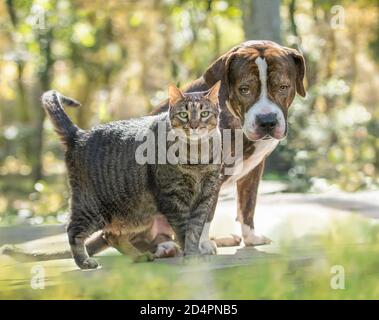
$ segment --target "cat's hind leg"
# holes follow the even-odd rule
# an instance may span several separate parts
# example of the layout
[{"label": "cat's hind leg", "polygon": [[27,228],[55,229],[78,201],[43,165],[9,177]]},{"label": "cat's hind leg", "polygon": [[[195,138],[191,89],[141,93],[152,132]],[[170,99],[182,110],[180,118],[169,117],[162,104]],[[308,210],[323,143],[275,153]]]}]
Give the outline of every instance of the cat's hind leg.
[{"label": "cat's hind leg", "polygon": [[103,232],[101,232],[101,233],[87,240],[85,244],[87,252],[90,257],[96,254],[105,250],[110,247],[104,236]]},{"label": "cat's hind leg", "polygon": [[86,218],[88,214],[84,214],[81,212],[77,212],[73,211],[71,215],[71,220],[67,228],[68,239],[72,254],[73,257],[78,267],[82,269],[96,269],[99,265],[95,259],[89,257],[85,244],[86,239],[93,233],[99,230],[100,228],[94,225],[90,218]]}]

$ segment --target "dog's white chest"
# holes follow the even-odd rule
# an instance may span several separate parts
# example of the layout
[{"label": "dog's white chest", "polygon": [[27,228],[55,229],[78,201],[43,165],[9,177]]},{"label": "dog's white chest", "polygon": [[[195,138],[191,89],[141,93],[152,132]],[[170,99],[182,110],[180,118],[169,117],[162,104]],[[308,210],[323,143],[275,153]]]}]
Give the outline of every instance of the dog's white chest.
[{"label": "dog's white chest", "polygon": [[253,154],[248,158],[236,165],[233,171],[233,175],[223,184],[223,187],[229,187],[252,170],[269,154],[273,151],[280,141],[275,139],[271,139],[269,140],[262,140],[255,142],[255,149]]}]

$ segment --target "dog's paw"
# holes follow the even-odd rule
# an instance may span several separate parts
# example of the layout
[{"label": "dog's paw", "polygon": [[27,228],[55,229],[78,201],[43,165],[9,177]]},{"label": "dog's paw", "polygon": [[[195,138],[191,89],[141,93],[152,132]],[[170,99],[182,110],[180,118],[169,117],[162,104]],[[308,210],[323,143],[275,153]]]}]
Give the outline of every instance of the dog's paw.
[{"label": "dog's paw", "polygon": [[217,246],[215,242],[215,241],[208,239],[209,240],[202,241],[199,245],[199,249],[201,254],[204,255],[216,255],[217,253]]},{"label": "dog's paw", "polygon": [[178,256],[181,252],[181,250],[178,244],[173,241],[167,241],[165,242],[159,243],[156,250],[154,254],[154,257],[158,258],[162,258],[173,257]]},{"label": "dog's paw", "polygon": [[84,270],[91,269],[97,269],[99,266],[98,262],[95,259],[91,258],[87,258],[87,259],[77,263],[77,264],[80,268]]},{"label": "dog's paw", "polygon": [[252,246],[260,246],[266,244],[270,244],[272,241],[268,238],[258,233],[252,228],[246,225],[242,225],[242,233],[243,241],[247,247]]},{"label": "dog's paw", "polygon": [[272,240],[256,232],[254,229],[250,228],[249,227],[248,231],[246,227],[244,231],[243,229],[243,237],[245,246],[256,246],[270,244],[272,243]]}]

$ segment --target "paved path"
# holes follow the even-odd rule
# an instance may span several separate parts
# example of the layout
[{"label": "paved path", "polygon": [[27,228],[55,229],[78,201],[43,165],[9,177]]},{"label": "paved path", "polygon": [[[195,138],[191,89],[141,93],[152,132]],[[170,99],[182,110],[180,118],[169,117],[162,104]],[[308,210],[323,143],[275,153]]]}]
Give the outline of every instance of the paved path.
[{"label": "paved path", "polygon": [[[324,194],[306,194],[276,193],[284,188],[281,184],[271,184],[263,183],[258,202],[255,221],[256,229],[273,240],[273,244],[254,248],[233,247],[229,248],[219,248],[217,256],[207,258],[205,264],[180,268],[180,272],[189,272],[203,268],[218,269],[246,265],[262,261],[282,259],[283,255],[279,254],[279,245],[289,232],[295,238],[307,237],[324,231],[331,227],[336,219],[343,219],[352,215],[359,215],[368,219],[379,220],[379,191],[370,191],[351,194],[342,193]],[[63,226],[48,226],[44,227],[32,227],[0,228],[0,245],[4,243],[18,243],[20,247],[35,252],[43,252],[68,249],[68,245]],[[218,205],[214,222],[211,229],[211,234],[215,236],[224,236],[230,234],[240,234],[239,225],[235,220],[236,204],[234,199],[236,195],[232,192],[226,195],[222,195]],[[17,288],[26,284],[28,280],[20,278],[15,274],[13,278],[9,276],[13,268],[21,263],[9,257],[0,255],[0,269],[5,272],[0,273],[0,286]],[[80,272],[71,258],[41,262],[52,280],[64,272]],[[301,263],[311,257],[317,256],[319,249],[306,247],[300,242],[293,246],[293,251],[299,251],[303,253],[297,260]],[[124,259],[111,249],[104,252],[99,259],[104,267],[102,272],[106,272],[107,266],[118,259]],[[156,260],[154,263],[175,264],[181,263],[178,258]],[[362,245],[357,239],[352,239],[349,243],[341,244],[345,246]],[[33,266],[32,262],[21,264],[27,271]],[[1,279],[1,274],[6,274],[7,278]]]}]

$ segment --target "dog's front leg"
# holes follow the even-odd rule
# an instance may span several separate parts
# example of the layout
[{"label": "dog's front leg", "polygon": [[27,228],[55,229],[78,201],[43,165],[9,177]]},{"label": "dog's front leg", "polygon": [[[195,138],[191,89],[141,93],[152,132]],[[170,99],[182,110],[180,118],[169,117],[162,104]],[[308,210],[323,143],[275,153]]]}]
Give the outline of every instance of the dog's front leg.
[{"label": "dog's front leg", "polygon": [[246,246],[253,246],[267,244],[271,243],[271,240],[262,235],[258,234],[255,230],[254,223],[254,216],[256,204],[257,194],[259,183],[261,179],[264,168],[264,164],[265,160],[264,160],[250,172],[246,175],[237,181],[237,220],[241,223],[242,235],[244,242]]}]

